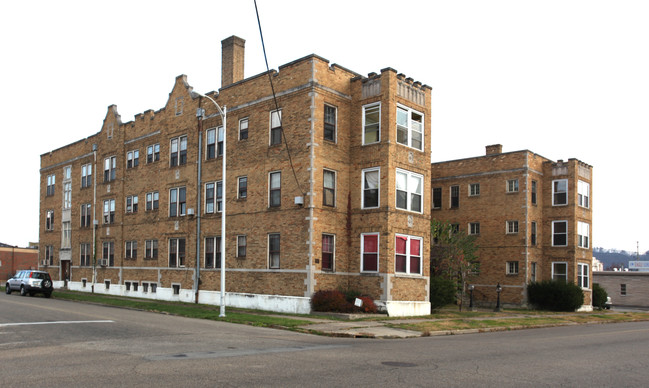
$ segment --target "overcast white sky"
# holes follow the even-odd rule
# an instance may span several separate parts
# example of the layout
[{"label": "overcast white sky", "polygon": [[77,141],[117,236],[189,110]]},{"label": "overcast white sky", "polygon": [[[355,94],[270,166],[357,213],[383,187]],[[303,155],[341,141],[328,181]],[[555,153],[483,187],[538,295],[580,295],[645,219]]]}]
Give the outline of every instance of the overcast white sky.
[{"label": "overcast white sky", "polygon": [[[519,1],[378,1],[299,1],[257,0],[271,69],[312,53],[364,75],[389,67],[432,87],[432,161],[439,161],[483,155],[485,145],[500,143],[506,152],[527,149],[553,160],[575,158],[594,166],[592,246],[635,251],[638,240],[641,252],[649,250],[646,196],[649,191],[646,132],[649,127],[649,1]],[[203,93],[220,87],[220,41],[234,34],[246,40],[245,77],[266,71],[253,0],[221,1],[10,1],[0,4],[1,85],[0,108],[3,146],[0,155],[0,242],[22,246],[38,240],[40,155],[98,132],[109,105],[116,104],[123,122],[131,121],[136,113],[163,108],[176,76],[185,73],[191,86]]]}]

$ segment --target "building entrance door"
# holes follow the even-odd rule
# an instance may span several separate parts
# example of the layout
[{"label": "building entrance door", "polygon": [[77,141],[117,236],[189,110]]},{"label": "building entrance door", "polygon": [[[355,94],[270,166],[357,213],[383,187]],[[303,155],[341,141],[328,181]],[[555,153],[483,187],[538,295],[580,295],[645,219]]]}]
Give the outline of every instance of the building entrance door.
[{"label": "building entrance door", "polygon": [[64,280],[64,287],[68,288],[68,282],[70,279],[70,272],[71,262],[68,260],[64,260],[66,261],[61,261],[62,280]]}]

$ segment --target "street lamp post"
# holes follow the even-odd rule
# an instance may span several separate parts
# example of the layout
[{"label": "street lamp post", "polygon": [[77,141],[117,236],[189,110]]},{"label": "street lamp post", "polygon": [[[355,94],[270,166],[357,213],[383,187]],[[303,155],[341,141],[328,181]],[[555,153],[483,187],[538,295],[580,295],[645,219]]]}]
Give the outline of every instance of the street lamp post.
[{"label": "street lamp post", "polygon": [[221,264],[220,303],[220,312],[219,317],[225,317],[225,272],[226,268],[225,264],[226,218],[226,169],[227,165],[226,160],[226,144],[227,134],[226,129],[227,107],[225,106],[222,108],[217,104],[215,100],[210,97],[194,91],[198,95],[207,99],[213,103],[222,117],[223,129],[223,141],[222,164],[222,186],[221,237],[221,256],[220,260]]},{"label": "street lamp post", "polygon": [[474,285],[472,284],[470,284],[468,288],[469,288],[470,294],[470,306],[469,304],[470,311],[475,311],[473,297]]},{"label": "street lamp post", "polygon": [[500,299],[500,295],[502,290],[500,283],[498,283],[496,287],[497,297],[497,302],[496,307],[494,311],[498,312],[502,311]]}]

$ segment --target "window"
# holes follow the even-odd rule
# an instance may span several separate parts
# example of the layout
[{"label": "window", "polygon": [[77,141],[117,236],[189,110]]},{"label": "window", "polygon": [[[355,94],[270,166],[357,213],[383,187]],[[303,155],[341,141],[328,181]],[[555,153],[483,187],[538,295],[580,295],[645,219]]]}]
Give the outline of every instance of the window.
[{"label": "window", "polygon": [[91,243],[81,243],[80,246],[80,266],[90,266],[91,247]]},{"label": "window", "polygon": [[180,284],[172,284],[173,295],[178,295],[180,294],[180,290],[181,286]]},{"label": "window", "polygon": [[90,227],[91,225],[91,204],[82,204],[81,207],[81,217],[80,226],[83,227]]},{"label": "window", "polygon": [[105,262],[107,266],[114,266],[114,242],[110,241],[111,242],[103,242],[102,257],[102,258]]},{"label": "window", "polygon": [[177,138],[171,139],[170,167],[178,166],[186,164],[187,160],[187,136],[182,136]]},{"label": "window", "polygon": [[282,140],[282,133],[281,110],[277,110],[270,113],[270,145],[276,145],[281,144]]},{"label": "window", "polygon": [[136,213],[138,210],[138,196],[127,196],[126,201],[126,213]]},{"label": "window", "polygon": [[104,162],[104,182],[109,182],[115,180],[116,176],[116,158],[117,157],[113,156],[112,157],[106,158]]},{"label": "window", "polygon": [[323,134],[324,139],[330,141],[335,142],[336,140],[337,115],[337,111],[335,107],[325,104],[324,107],[324,136]]},{"label": "window", "polygon": [[469,184],[469,196],[479,196],[480,194],[480,185],[479,183]]},{"label": "window", "polygon": [[170,238],[169,241],[169,267],[175,268],[178,267],[185,267],[185,238]]},{"label": "window", "polygon": [[380,142],[380,119],[381,107],[380,103],[375,103],[363,106],[363,137],[362,141],[363,145],[375,143]]},{"label": "window", "polygon": [[533,180],[531,182],[531,203],[534,205],[538,204],[537,203],[537,181]]},{"label": "window", "polygon": [[156,192],[150,192],[146,194],[146,210],[148,211],[153,210],[157,210],[159,206],[159,192],[155,191]]},{"label": "window", "polygon": [[532,221],[530,227],[530,244],[534,246],[537,244],[537,223],[534,221]]},{"label": "window", "polygon": [[243,177],[238,177],[238,183],[237,187],[238,197],[239,199],[243,199],[247,198],[247,177],[245,176]]},{"label": "window", "polygon": [[145,282],[142,283],[143,289],[143,293],[148,293],[148,289],[149,283]]},{"label": "window", "polygon": [[441,209],[442,201],[442,188],[438,187],[439,188],[433,188],[432,196],[433,204],[433,209]]},{"label": "window", "polygon": [[276,233],[268,234],[268,248],[269,268],[274,269],[280,268],[280,234]]},{"label": "window", "polygon": [[336,188],[336,175],[334,171],[328,170],[323,170],[323,205],[326,206],[331,206],[331,207],[335,206]]},{"label": "window", "polygon": [[125,244],[125,259],[136,259],[137,257],[137,241],[126,241]]},{"label": "window", "polygon": [[450,187],[450,207],[453,208],[459,208],[459,189],[460,187],[456,185]]},{"label": "window", "polygon": [[186,216],[186,188],[184,187],[170,189],[170,194],[169,217]]},{"label": "window", "polygon": [[474,222],[473,223],[469,223],[469,234],[472,235],[479,235],[480,233],[480,223]]},{"label": "window", "polygon": [[530,275],[530,279],[533,283],[534,282],[537,280],[537,264],[536,262],[532,262],[531,264]]},{"label": "window", "polygon": [[70,249],[71,247],[71,222],[67,221],[66,222],[62,222],[62,232],[61,249]]},{"label": "window", "polygon": [[81,167],[81,187],[83,188],[87,187],[91,187],[92,183],[92,165],[90,164],[86,164]]},{"label": "window", "polygon": [[507,221],[506,224],[506,233],[509,234],[517,234],[518,232],[518,221]]},{"label": "window", "polygon": [[239,121],[239,140],[249,139],[248,138],[249,118],[244,118]]},{"label": "window", "polygon": [[406,107],[398,106],[397,109],[397,143],[405,145],[419,150],[423,150],[423,114]]},{"label": "window", "polygon": [[47,177],[47,181],[46,196],[50,196],[54,195],[55,189],[55,175],[48,175]]},{"label": "window", "polygon": [[404,235],[396,235],[395,250],[395,272],[410,274],[421,274],[421,262],[422,256],[421,252],[422,244],[422,240],[420,237],[416,237]]},{"label": "window", "polygon": [[46,265],[53,265],[54,247],[51,245],[49,245],[45,247],[45,261]]},{"label": "window", "polygon": [[509,275],[518,275],[519,271],[519,262],[517,261],[508,261],[506,264],[506,274]]},{"label": "window", "polygon": [[516,179],[510,179],[512,180],[507,180],[506,192],[511,193],[517,192],[519,191],[519,187],[518,180]]},{"label": "window", "polygon": [[627,294],[627,285],[625,284],[620,284],[620,295],[622,296],[626,296]]},{"label": "window", "polygon": [[127,151],[127,169],[133,168],[138,166],[139,164],[139,150],[135,150],[131,151]]},{"label": "window", "polygon": [[361,207],[366,209],[369,208],[377,208],[379,205],[380,174],[380,168],[370,168],[362,171],[363,188],[362,199]]},{"label": "window", "polygon": [[552,221],[552,235],[553,237],[552,242],[552,246],[567,246],[567,232],[568,230],[567,221]]},{"label": "window", "polygon": [[156,293],[157,289],[157,283],[150,283],[151,293]]},{"label": "window", "polygon": [[553,206],[567,205],[568,201],[568,179],[557,180],[553,181]]},{"label": "window", "polygon": [[578,183],[578,205],[582,207],[589,208],[590,185],[589,183],[579,180]]},{"label": "window", "polygon": [[216,130],[215,128],[211,128],[206,131],[206,159],[214,159],[216,156]]},{"label": "window", "polygon": [[333,271],[334,267],[335,243],[335,236],[330,234],[322,234],[322,251],[321,266],[322,270]]},{"label": "window", "polygon": [[583,248],[589,248],[589,224],[584,222],[579,221],[581,222],[578,222],[578,247]]},{"label": "window", "polygon": [[158,240],[145,240],[145,254],[144,258],[147,259],[157,259],[158,257]]},{"label": "window", "polygon": [[64,181],[66,180],[70,180],[71,178],[71,168],[70,166],[66,166],[65,168],[64,166],[64,170],[63,177]]},{"label": "window", "polygon": [[72,198],[71,200],[72,190],[72,186],[71,182],[65,182],[64,185],[64,196],[63,209],[69,209],[71,206]]},{"label": "window", "polygon": [[221,268],[221,262],[222,258],[221,251],[221,238],[217,236],[218,237],[205,237],[205,247],[204,268]]},{"label": "window", "polygon": [[104,207],[103,212],[104,220],[104,224],[110,224],[114,223],[115,209],[115,202],[114,198],[109,200],[104,200]]},{"label": "window", "polygon": [[281,205],[281,172],[271,172],[269,175],[269,207],[277,207]]},{"label": "window", "polygon": [[589,288],[589,266],[588,264],[578,263],[577,268],[578,272],[577,277],[577,285],[583,288]]},{"label": "window", "polygon": [[567,281],[568,277],[567,272],[568,267],[567,263],[563,262],[553,262],[552,265],[552,280],[559,281]]},{"label": "window", "polygon": [[379,233],[371,233],[367,234],[361,234],[361,272],[378,272],[378,262],[379,256],[378,245]]},{"label": "window", "polygon": [[396,174],[396,208],[422,213],[423,176],[409,171],[397,169]]},{"label": "window", "polygon": [[52,210],[48,210],[46,214],[46,223],[45,228],[47,231],[51,231],[54,230],[54,211]]},{"label": "window", "polygon": [[147,163],[152,163],[160,160],[160,146],[159,144],[155,144],[153,145],[149,145],[147,148]]},{"label": "window", "polygon": [[206,183],[205,188],[205,198],[206,203],[205,212],[208,213],[221,212],[222,208],[222,181]]},{"label": "window", "polygon": [[247,236],[245,235],[241,235],[237,236],[237,255],[236,257],[240,258],[244,258],[246,257],[247,249]]}]

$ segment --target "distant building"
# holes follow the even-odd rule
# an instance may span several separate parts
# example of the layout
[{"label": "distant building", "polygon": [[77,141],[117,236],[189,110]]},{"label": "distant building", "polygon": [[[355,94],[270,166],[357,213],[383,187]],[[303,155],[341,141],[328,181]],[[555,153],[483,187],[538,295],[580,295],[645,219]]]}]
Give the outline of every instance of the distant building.
[{"label": "distant building", "polygon": [[501,302],[511,305],[527,305],[527,284],[532,281],[551,279],[570,281],[581,286],[585,292],[584,308],[591,308],[592,246],[590,239],[592,224],[592,167],[576,159],[553,161],[527,150],[503,153],[501,145],[486,146],[486,155],[432,164],[431,178],[432,192],[432,218],[456,224],[461,233],[474,234],[477,238],[481,272],[475,280],[474,297],[479,304],[495,304],[497,283],[502,286]]},{"label": "distant building", "polygon": [[649,298],[646,297],[649,293],[649,272],[627,271],[602,271],[593,273],[593,282],[597,283],[605,289],[609,297],[611,297],[613,306],[628,307],[649,307]]},{"label": "distant building", "polygon": [[4,281],[13,276],[18,270],[29,269],[34,269],[38,268],[38,250],[30,248],[22,248],[0,243],[0,281],[4,286]]},{"label": "distant building", "polygon": [[[40,256],[42,267],[50,272],[57,285],[78,289],[160,299],[219,303],[221,258],[221,212],[224,192],[227,218],[225,263],[227,272],[227,305],[291,312],[310,312],[310,296],[319,289],[355,289],[381,302],[392,315],[414,315],[430,313],[429,295],[430,153],[431,88],[388,68],[364,77],[313,54],[296,60],[271,71],[274,95],[266,72],[244,79],[244,40],[233,36],[222,41],[222,88],[208,95],[227,108],[227,130],[224,135],[222,118],[209,100],[194,92],[184,76],[178,76],[164,108],[135,115],[135,120],[123,124],[115,106],[110,106],[99,133],[41,155]],[[222,187],[221,165],[225,136],[228,167],[226,185]],[[198,182],[199,161],[202,175]]]},{"label": "distant building", "polygon": [[604,266],[602,262],[600,261],[595,257],[593,257],[592,271],[594,272],[599,271],[604,271]]}]

